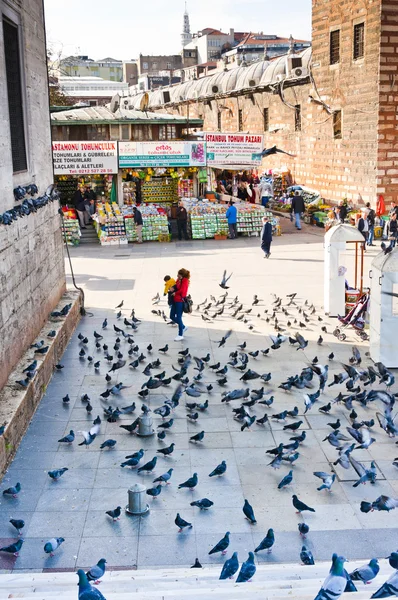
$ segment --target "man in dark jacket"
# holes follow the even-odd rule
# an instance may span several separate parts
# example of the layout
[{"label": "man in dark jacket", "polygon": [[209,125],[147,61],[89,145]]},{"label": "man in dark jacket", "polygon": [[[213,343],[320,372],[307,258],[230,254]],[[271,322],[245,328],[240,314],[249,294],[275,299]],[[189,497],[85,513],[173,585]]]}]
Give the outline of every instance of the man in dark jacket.
[{"label": "man in dark jacket", "polygon": [[86,207],[84,199],[80,188],[78,188],[74,194],[73,200],[75,209],[77,213],[81,229],[86,229],[86,225],[89,221],[89,217],[86,211]]},{"label": "man in dark jacket", "polygon": [[184,234],[185,240],[188,240],[187,227],[187,223],[188,217],[186,209],[183,205],[182,201],[179,201],[176,213],[177,221],[178,233],[178,237],[181,242],[182,238],[182,234]]},{"label": "man in dark jacket", "polygon": [[261,247],[264,252],[264,257],[269,258],[271,254],[270,252],[270,248],[272,240],[272,226],[267,215],[262,218],[263,226],[261,236]]},{"label": "man in dark jacket", "polygon": [[305,212],[305,206],[304,201],[298,190],[297,190],[294,195],[292,201],[291,210],[295,217],[295,225],[298,230],[301,230],[301,223],[300,218],[301,214]]},{"label": "man in dark jacket", "polygon": [[138,243],[142,243],[142,229],[143,221],[141,212],[136,208],[138,207],[134,207],[133,210],[133,214],[134,222],[136,227],[137,239]]},{"label": "man in dark jacket", "polygon": [[375,246],[375,244],[373,244],[374,233],[375,219],[375,210],[371,208],[370,202],[369,201],[366,205],[366,206],[369,211],[367,215],[368,227],[368,236],[367,245],[371,246]]}]

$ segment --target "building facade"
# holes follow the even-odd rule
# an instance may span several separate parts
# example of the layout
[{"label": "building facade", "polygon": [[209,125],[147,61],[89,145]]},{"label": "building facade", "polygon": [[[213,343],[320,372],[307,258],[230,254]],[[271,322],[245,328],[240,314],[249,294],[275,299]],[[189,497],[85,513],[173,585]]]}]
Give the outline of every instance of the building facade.
[{"label": "building facade", "polygon": [[[1,101],[0,106],[0,215],[15,207],[17,202],[12,191],[18,186],[36,185],[41,196],[53,179],[43,4],[42,0],[32,0],[28,3],[23,3],[18,0],[0,0],[1,21],[0,32],[0,74],[4,84],[0,88]],[[12,221],[10,225],[0,224],[0,388],[4,385],[10,372],[37,335],[65,290],[65,281],[63,249],[57,203],[50,203],[25,217]]]},{"label": "building facade", "polygon": [[106,80],[122,82],[123,80],[123,61],[109,57],[108,57],[95,61],[86,55],[81,55],[79,56],[71,56],[64,58],[59,61],[58,76],[64,76],[85,77],[83,76],[99,77]]},{"label": "building facade", "polygon": [[75,104],[81,102],[93,106],[102,106],[110,102],[111,98],[117,93],[121,94],[128,93],[129,85],[127,82],[119,82],[102,79],[98,77],[86,76],[77,76],[69,77],[61,76],[58,81],[61,91]]},{"label": "building facade", "polygon": [[[398,201],[398,147],[396,117],[398,86],[396,75],[398,58],[398,28],[396,6],[386,0],[365,3],[352,0],[336,1],[312,0],[312,48],[304,51],[301,62],[293,55],[255,63],[213,75],[196,82],[188,82],[168,91],[169,102],[165,107],[181,115],[203,118],[205,131],[265,133],[265,147],[275,146],[295,155],[275,154],[263,160],[264,169],[288,165],[297,182],[319,190],[325,199],[337,201],[344,197],[355,202],[369,201],[374,205],[378,195],[382,194],[386,202]],[[165,111],[164,103],[158,109]],[[156,108],[150,99],[152,109]]]}]

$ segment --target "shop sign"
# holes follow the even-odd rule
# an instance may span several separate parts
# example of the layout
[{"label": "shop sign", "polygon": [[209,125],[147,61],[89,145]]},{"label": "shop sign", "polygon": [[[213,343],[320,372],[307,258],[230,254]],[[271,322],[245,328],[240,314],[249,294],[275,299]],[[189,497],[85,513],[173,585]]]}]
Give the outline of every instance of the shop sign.
[{"label": "shop sign", "polygon": [[204,140],[206,141],[207,153],[207,166],[227,167],[231,165],[237,165],[241,167],[252,167],[261,165],[261,153],[263,150],[263,135],[243,134],[238,133],[234,134],[214,133],[204,133]]},{"label": "shop sign", "polygon": [[206,162],[206,146],[203,141],[195,142],[186,142],[161,141],[157,142],[119,142],[119,168],[172,167],[205,166]]},{"label": "shop sign", "polygon": [[118,172],[117,142],[111,142],[107,141],[99,142],[82,141],[78,142],[74,141],[64,141],[62,142],[53,142],[52,146],[54,170],[54,175],[63,175],[112,174]]}]

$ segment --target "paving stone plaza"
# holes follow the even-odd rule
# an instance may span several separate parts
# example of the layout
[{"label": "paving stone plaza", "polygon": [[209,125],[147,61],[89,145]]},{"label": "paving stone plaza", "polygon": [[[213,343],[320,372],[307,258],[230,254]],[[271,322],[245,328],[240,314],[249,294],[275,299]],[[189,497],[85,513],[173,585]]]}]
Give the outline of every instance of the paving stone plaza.
[{"label": "paving stone plaza", "polygon": [[[351,424],[345,407],[335,403],[327,416],[317,410],[345,390],[344,384],[326,388],[318,403],[304,415],[303,391],[286,392],[277,387],[289,376],[297,374],[317,356],[321,365],[329,364],[329,383],[350,357],[353,342],[360,348],[364,366],[372,363],[364,356],[369,347],[350,330],[346,342],[340,342],[331,334],[336,322],[323,316],[323,237],[313,229],[305,228],[299,233],[287,233],[273,242],[271,259],[265,261],[256,239],[137,245],[122,250],[93,246],[70,249],[77,283],[84,289],[88,314],[82,319],[61,361],[65,368],[55,374],[8,471],[1,483],[1,490],[20,481],[23,488],[17,499],[0,497],[0,544],[15,540],[9,518],[24,518],[23,547],[19,557],[0,556],[0,570],[73,569],[90,565],[104,555],[110,567],[188,566],[198,557],[203,565],[223,563],[224,557],[207,553],[228,530],[231,534],[230,549],[243,555],[254,549],[272,526],[276,539],[272,554],[258,553],[257,562],[297,562],[302,542],[297,527],[304,520],[311,527],[306,542],[317,560],[329,560],[333,551],[351,558],[385,557],[397,547],[398,532],[396,511],[361,513],[360,501],[372,501],[382,494],[398,497],[398,469],[391,464],[398,452],[394,443],[376,423],[370,434],[377,439],[367,450],[355,450],[353,456],[368,466],[373,459],[378,469],[376,484],[354,487],[356,472],[332,466],[339,453],[324,439],[332,430],[327,424],[340,419],[342,433]],[[137,393],[148,378],[141,374],[146,364],[159,356],[162,367],[168,376],[174,375],[179,351],[188,348],[192,356],[211,355],[211,363],[226,364],[237,345],[246,341],[249,352],[271,346],[269,334],[275,334],[272,323],[267,323],[265,310],[272,312],[273,293],[282,297],[297,291],[297,304],[314,303],[317,311],[302,333],[310,342],[303,352],[284,342],[279,350],[249,360],[249,367],[261,374],[272,372],[271,381],[264,385],[276,398],[271,408],[256,404],[250,411],[258,418],[298,406],[299,416],[242,431],[232,412],[241,402],[221,403],[221,392],[248,386],[239,379],[242,374],[231,367],[227,372],[228,383],[222,388],[216,383],[217,375],[206,366],[202,382],[214,385],[211,394],[202,394],[200,401],[209,400],[209,407],[194,424],[186,419],[185,401],[197,400],[184,395],[173,415],[174,425],[162,443],[155,435],[144,440],[118,427],[132,422],[140,412],[141,401]],[[238,296],[248,310],[256,293],[262,301],[248,314],[248,324],[232,318],[229,310],[212,322],[205,322],[197,310],[185,320],[188,327],[184,342],[173,342],[177,331],[151,312],[153,308],[168,309],[164,299],[154,308],[150,299],[163,289],[163,275],[175,276],[181,266],[191,271],[191,292],[195,305],[223,292],[219,285],[224,268],[233,273],[227,298]],[[135,370],[125,366],[112,379],[112,384],[120,382],[129,388],[103,402],[99,395],[107,389],[105,376],[110,367],[95,346],[93,331],[101,332],[111,354],[116,337],[113,323],[125,329],[114,308],[124,299],[123,316],[129,318],[132,307],[142,323],[132,336],[148,359]],[[302,419],[307,440],[299,447],[300,456],[293,466],[293,484],[279,491],[277,485],[290,469],[289,463],[274,471],[268,450],[292,437],[282,426]],[[127,490],[137,481],[151,488],[153,479],[173,467],[172,481],[155,500],[148,498],[150,513],[142,517],[126,516]],[[119,467],[126,456],[142,448],[146,451],[141,465],[173,441],[176,449],[169,458],[159,454],[154,474],[139,474],[133,469]],[[177,381],[150,392],[145,402],[154,410],[173,394]],[[116,423],[107,422],[102,409],[108,406],[126,406],[135,401],[138,407],[134,415],[122,415]],[[98,414],[102,420],[100,433],[90,447],[78,446],[84,437],[78,431],[87,431]],[[88,353],[101,362],[99,371],[79,356],[79,332],[89,338]],[[321,482],[313,475],[314,471],[334,472],[338,475],[331,491],[316,491]],[[62,536],[66,540],[52,558],[43,552],[43,543],[49,538]],[[297,515],[291,501],[293,493],[317,512]],[[257,524],[251,525],[241,513],[245,497],[254,508]],[[372,418],[380,407],[356,405],[359,420]],[[194,491],[176,488],[196,471],[200,480]],[[206,497],[215,503],[208,512],[190,506],[190,502]],[[65,466],[69,469],[57,483],[50,480],[47,471]],[[177,512],[194,526],[179,533],[174,521]],[[224,459],[228,465],[226,474],[219,478],[207,476]],[[114,522],[104,513],[120,505],[123,509],[120,521]],[[72,429],[77,437],[70,447],[57,441]],[[203,443],[189,443],[189,437],[202,430],[206,431]],[[89,416],[80,397],[87,393],[94,410]],[[100,449],[100,443],[110,438],[117,441],[115,449]],[[366,282],[371,260],[379,249],[374,247],[365,260]],[[229,328],[234,332],[221,349],[217,342]],[[322,346],[316,345],[323,324],[327,329]],[[127,359],[128,344],[122,339],[121,351]],[[165,355],[157,351],[167,343],[170,349]],[[249,382],[250,389],[259,389],[263,383]],[[102,332],[101,325],[106,316],[110,325]],[[154,346],[151,357],[146,353],[147,344]],[[153,414],[155,428],[163,419]],[[280,324],[285,327],[287,318],[280,315]],[[288,330],[292,334],[299,330],[297,324]],[[69,393],[69,406],[61,400]],[[349,251],[344,258],[353,261]],[[193,363],[188,374],[193,378]],[[328,362],[331,351],[336,357]]]}]

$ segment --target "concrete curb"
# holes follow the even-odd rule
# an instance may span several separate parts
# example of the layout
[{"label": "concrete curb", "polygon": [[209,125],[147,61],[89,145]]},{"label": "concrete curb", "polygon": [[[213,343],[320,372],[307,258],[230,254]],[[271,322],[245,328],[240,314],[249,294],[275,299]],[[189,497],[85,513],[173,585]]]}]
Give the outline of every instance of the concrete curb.
[{"label": "concrete curb", "polygon": [[[25,353],[9,376],[8,381],[0,393],[0,425],[6,423],[5,433],[0,437],[0,472],[2,476],[15,454],[24,434],[54,372],[54,365],[58,363],[80,319],[81,297],[79,293],[68,291],[61,298],[54,311],[59,311],[67,304],[72,303],[72,307],[65,318],[57,319],[50,317],[34,342],[44,339],[45,345],[49,345],[49,351],[44,355],[34,354],[35,348],[29,348]],[[37,373],[26,389],[15,383],[18,380],[25,379],[24,370],[35,358],[38,362]],[[47,335],[50,330],[56,330],[55,338],[48,338]]]}]

